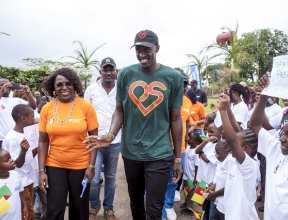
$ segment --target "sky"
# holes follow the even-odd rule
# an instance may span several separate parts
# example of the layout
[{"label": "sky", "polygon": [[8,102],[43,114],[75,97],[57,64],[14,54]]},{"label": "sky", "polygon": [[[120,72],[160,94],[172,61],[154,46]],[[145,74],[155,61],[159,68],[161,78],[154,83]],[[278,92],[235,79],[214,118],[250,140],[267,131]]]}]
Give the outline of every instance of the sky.
[{"label": "sky", "polygon": [[198,54],[203,47],[216,41],[216,36],[222,32],[221,27],[235,28],[238,21],[239,27],[239,36],[244,33],[264,28],[270,28],[282,30],[288,35],[288,18],[287,14],[288,4],[287,0],[204,0],[199,1],[185,0],[174,1],[170,0],[109,0],[103,1],[95,0],[0,0],[0,31],[10,34],[12,36],[0,35],[0,65],[12,67],[28,68],[20,61],[25,58],[42,58],[46,60],[69,61],[67,57],[61,60],[63,56],[74,55],[73,51],[80,48],[72,42],[76,40],[81,41],[90,51],[104,43],[107,43],[96,52],[93,58],[99,61],[106,57],[113,57],[119,69],[138,62],[135,55],[135,50],[130,48],[134,41],[135,36],[139,31],[147,29],[154,31],[159,37],[160,50],[157,55],[157,62],[172,67],[187,67],[190,60],[185,54]]}]

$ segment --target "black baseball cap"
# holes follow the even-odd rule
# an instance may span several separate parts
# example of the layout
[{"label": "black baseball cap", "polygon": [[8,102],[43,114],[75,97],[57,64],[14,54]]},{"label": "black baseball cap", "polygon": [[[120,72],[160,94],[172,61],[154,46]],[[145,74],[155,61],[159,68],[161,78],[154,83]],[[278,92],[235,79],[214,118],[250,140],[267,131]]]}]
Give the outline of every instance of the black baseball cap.
[{"label": "black baseball cap", "polygon": [[133,47],[138,45],[148,47],[152,47],[153,45],[157,45],[159,44],[158,40],[158,36],[152,31],[148,30],[145,30],[138,32],[135,37],[134,42],[134,43],[130,49]]},{"label": "black baseball cap", "polygon": [[187,76],[183,74],[181,74],[182,76],[183,82],[185,82],[189,83]]},{"label": "black baseball cap", "polygon": [[101,63],[100,67],[102,68],[106,66],[106,65],[110,65],[114,67],[116,67],[116,63],[115,62],[112,58],[108,57],[106,58],[104,58]]},{"label": "black baseball cap", "polygon": [[197,80],[191,80],[190,84],[194,84],[198,85],[198,84]]}]

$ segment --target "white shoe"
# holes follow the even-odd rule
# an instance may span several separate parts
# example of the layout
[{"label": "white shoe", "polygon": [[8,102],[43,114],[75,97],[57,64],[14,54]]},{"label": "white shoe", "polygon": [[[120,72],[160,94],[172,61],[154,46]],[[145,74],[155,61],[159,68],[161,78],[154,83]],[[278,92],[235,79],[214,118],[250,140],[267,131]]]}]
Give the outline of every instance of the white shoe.
[{"label": "white shoe", "polygon": [[174,201],[180,201],[181,200],[180,196],[180,192],[176,190],[175,189]]},{"label": "white shoe", "polygon": [[165,208],[166,213],[167,215],[167,219],[170,220],[176,220],[177,218],[177,216],[173,208],[167,209]]}]

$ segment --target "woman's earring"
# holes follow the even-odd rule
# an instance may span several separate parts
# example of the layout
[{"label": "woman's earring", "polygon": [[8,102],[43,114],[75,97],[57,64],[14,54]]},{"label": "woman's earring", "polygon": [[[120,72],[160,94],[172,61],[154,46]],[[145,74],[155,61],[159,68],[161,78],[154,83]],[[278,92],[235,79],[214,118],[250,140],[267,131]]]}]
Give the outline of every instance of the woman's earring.
[{"label": "woman's earring", "polygon": [[57,92],[53,91],[53,96],[56,97],[56,93]]},{"label": "woman's earring", "polygon": [[74,93],[76,97],[77,96],[78,96],[76,89]]}]

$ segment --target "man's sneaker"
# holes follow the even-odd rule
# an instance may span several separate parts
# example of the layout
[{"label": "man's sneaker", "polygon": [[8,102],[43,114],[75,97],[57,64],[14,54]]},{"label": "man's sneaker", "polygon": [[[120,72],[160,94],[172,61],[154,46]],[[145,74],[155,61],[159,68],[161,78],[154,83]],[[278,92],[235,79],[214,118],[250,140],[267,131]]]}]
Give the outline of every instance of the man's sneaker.
[{"label": "man's sneaker", "polygon": [[88,218],[90,219],[92,218],[89,218],[94,216],[95,218],[93,219],[97,220],[97,216],[101,208],[101,204],[96,207],[95,208],[91,207],[90,206],[89,215],[90,217]]},{"label": "man's sneaker", "polygon": [[104,214],[104,219],[109,220],[117,220],[117,219],[114,214],[114,210],[112,209],[108,210],[104,210],[103,216]]},{"label": "man's sneaker", "polygon": [[167,209],[165,208],[166,213],[167,215],[167,219],[170,220],[176,220],[177,218],[177,216],[173,208]]}]

